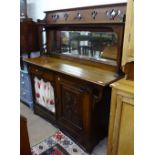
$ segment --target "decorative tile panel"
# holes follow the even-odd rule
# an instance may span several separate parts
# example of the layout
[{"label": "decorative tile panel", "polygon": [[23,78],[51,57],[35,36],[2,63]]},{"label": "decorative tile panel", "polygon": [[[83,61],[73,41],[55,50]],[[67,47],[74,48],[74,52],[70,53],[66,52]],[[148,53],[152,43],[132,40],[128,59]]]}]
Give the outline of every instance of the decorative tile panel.
[{"label": "decorative tile panel", "polygon": [[53,113],[55,113],[55,104],[54,89],[50,82],[45,82],[42,78],[41,80],[36,77],[34,78],[35,90],[35,98],[37,103],[49,110]]}]

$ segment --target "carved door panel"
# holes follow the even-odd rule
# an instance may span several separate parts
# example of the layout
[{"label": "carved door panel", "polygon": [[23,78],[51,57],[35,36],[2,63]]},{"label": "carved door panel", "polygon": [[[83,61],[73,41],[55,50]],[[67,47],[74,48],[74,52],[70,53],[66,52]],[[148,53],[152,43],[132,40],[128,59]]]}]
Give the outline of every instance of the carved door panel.
[{"label": "carved door panel", "polygon": [[77,137],[84,135],[86,136],[89,132],[90,114],[90,97],[88,91],[83,87],[81,87],[81,84],[77,81],[75,84],[73,81],[64,79],[59,77],[58,79],[58,83],[57,85],[58,87],[57,91],[59,95],[58,112],[58,123],[60,126],[62,128],[68,132],[71,135],[76,138]]}]

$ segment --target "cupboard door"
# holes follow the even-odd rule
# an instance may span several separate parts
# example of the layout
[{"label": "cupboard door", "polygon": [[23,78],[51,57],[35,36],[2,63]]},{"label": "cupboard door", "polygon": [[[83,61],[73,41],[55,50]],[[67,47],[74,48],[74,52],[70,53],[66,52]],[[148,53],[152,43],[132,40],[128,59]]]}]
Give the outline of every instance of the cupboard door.
[{"label": "cupboard door", "polygon": [[115,118],[114,123],[113,139],[112,148],[112,155],[133,155],[134,153],[134,114],[133,99],[130,99],[120,95],[117,95],[117,101]]},{"label": "cupboard door", "polygon": [[49,81],[45,81],[47,80],[42,78],[40,79],[36,76],[34,76],[34,85],[35,95],[35,99],[36,103],[37,103],[45,108],[54,114],[55,114],[56,110],[55,109],[55,94],[53,84]]},{"label": "cupboard door", "polygon": [[57,90],[59,98],[58,109],[58,123],[60,126],[60,127],[64,129],[74,137],[77,138],[77,137],[80,138],[82,134],[86,136],[89,132],[89,115],[90,109],[89,111],[90,105],[90,100],[88,92],[83,88],[81,88],[79,83],[77,82],[75,83],[69,80],[64,79],[59,77],[58,80],[58,90]]},{"label": "cupboard door", "polygon": [[41,116],[50,122],[55,123],[56,119],[56,113],[57,115],[56,107],[57,103],[56,100],[55,85],[54,81],[49,80],[48,78],[46,79],[45,77],[41,77],[37,75],[32,75],[31,78],[33,86],[33,90],[34,108],[34,112],[39,115]]},{"label": "cupboard door", "polygon": [[133,145],[134,139],[134,130],[133,132],[134,126],[134,113],[133,106],[132,106],[129,104],[125,102],[123,102],[122,112],[121,116],[122,118],[120,124],[120,132],[121,134],[119,135],[118,142],[118,150],[117,154],[120,155],[133,155],[134,153],[134,143]]},{"label": "cupboard door", "polygon": [[33,92],[34,110],[34,112],[38,114],[43,117],[49,121],[54,123],[56,119],[56,105],[57,99],[56,101],[56,96],[55,87],[56,89],[54,74],[48,70],[44,69],[34,65],[29,65],[29,71],[31,75],[31,80]]}]

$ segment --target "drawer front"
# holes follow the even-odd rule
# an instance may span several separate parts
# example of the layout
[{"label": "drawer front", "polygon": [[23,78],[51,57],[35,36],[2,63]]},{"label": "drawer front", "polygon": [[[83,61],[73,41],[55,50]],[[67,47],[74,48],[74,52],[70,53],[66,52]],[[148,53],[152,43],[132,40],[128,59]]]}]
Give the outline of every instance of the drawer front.
[{"label": "drawer front", "polygon": [[30,74],[34,74],[38,76],[41,76],[43,73],[42,69],[36,66],[32,65],[31,66],[30,64],[29,69]]},{"label": "drawer front", "polygon": [[54,76],[53,72],[43,68],[32,65],[30,65],[29,68],[30,74],[34,74],[34,75],[45,79],[50,81],[54,81]]},{"label": "drawer front", "polygon": [[126,10],[126,6],[122,6],[124,5],[120,6],[116,6],[100,7],[93,7],[86,9],[88,8],[83,9],[69,10],[58,12],[60,11],[51,12],[47,12],[47,19],[46,17],[47,23],[54,24],[63,24],[68,23],[66,24],[72,23],[70,24],[76,23],[74,24],[83,23],[122,23],[124,19],[124,17]]}]

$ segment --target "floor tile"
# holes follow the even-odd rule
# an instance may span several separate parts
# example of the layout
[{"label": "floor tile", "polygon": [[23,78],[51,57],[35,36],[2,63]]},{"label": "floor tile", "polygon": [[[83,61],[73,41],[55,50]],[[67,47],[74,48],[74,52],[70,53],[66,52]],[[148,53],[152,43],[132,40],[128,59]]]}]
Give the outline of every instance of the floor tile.
[{"label": "floor tile", "polygon": [[[58,129],[48,122],[39,116],[34,114],[32,110],[24,104],[22,102],[20,105],[20,113],[27,118],[27,123],[29,138],[31,147],[39,143],[43,140],[54,134]],[[94,149],[91,154],[92,155],[106,155],[107,145],[107,138],[106,138],[99,142],[99,143]]]}]

